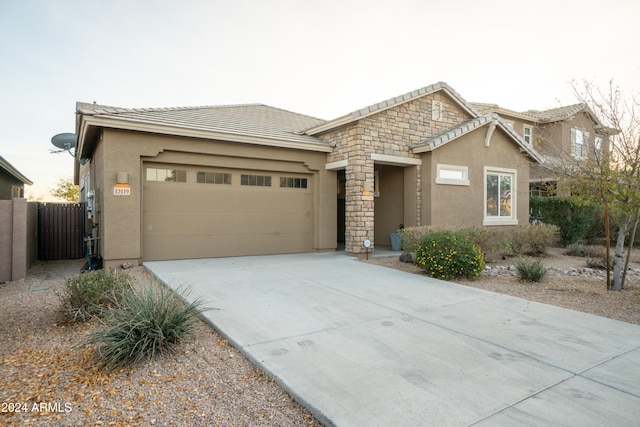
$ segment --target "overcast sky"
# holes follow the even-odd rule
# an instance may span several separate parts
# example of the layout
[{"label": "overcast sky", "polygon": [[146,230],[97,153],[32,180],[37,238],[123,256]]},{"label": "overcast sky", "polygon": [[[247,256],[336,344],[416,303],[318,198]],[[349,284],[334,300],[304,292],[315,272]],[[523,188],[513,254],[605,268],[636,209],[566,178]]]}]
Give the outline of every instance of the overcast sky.
[{"label": "overcast sky", "polygon": [[75,131],[75,101],[125,107],[164,107],[252,103],[261,103],[325,119],[331,119],[371,104],[444,80],[469,102],[492,102],[513,110],[543,109],[576,103],[569,81],[591,80],[604,88],[612,78],[625,92],[640,91],[640,57],[638,53],[640,4],[637,0],[534,0],[421,0],[226,0],[0,0],[0,154],[35,184],[28,192],[45,196],[60,177],[73,175],[73,159],[67,154],[49,154],[53,134]]}]

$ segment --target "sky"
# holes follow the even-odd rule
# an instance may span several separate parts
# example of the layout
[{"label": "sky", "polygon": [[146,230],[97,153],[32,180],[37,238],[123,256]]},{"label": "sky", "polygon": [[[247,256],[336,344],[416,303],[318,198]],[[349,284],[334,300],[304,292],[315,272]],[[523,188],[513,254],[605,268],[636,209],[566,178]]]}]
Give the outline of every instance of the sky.
[{"label": "sky", "polygon": [[530,1],[508,0],[181,0],[0,0],[0,154],[35,184],[27,189],[28,197],[50,200],[49,192],[60,178],[73,176],[74,159],[67,153],[50,154],[52,136],[65,132],[75,132],[75,103],[79,101],[122,107],[168,107],[260,103],[328,120],[442,80],[469,102],[490,102],[516,111],[539,110],[577,103],[571,83],[589,81],[605,89],[611,80],[627,94],[640,92],[640,58],[638,54],[640,3],[636,0],[544,0]]}]

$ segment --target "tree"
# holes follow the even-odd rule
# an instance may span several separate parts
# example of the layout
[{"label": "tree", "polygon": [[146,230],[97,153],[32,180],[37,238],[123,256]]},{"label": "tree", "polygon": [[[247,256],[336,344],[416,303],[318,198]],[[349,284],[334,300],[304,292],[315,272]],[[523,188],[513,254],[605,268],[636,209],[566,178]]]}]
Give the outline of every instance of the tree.
[{"label": "tree", "polygon": [[63,177],[58,179],[56,187],[50,190],[50,193],[55,197],[63,200],[69,202],[75,203],[79,201],[79,186],[74,184],[72,179],[67,177]]},{"label": "tree", "polygon": [[639,106],[637,97],[633,95],[629,98],[611,81],[607,92],[603,92],[589,82],[584,82],[580,88],[574,83],[573,88],[576,95],[582,102],[586,103],[602,124],[597,130],[609,138],[609,144],[601,147],[593,140],[589,147],[589,154],[586,159],[576,159],[569,156],[561,162],[572,192],[580,198],[601,203],[605,211],[606,257],[608,267],[610,255],[610,235],[609,218],[613,219],[618,226],[614,259],[613,282],[611,281],[609,268],[607,268],[607,289],[621,290],[623,286],[623,255],[626,236],[638,221],[640,213],[640,117],[635,113]]}]

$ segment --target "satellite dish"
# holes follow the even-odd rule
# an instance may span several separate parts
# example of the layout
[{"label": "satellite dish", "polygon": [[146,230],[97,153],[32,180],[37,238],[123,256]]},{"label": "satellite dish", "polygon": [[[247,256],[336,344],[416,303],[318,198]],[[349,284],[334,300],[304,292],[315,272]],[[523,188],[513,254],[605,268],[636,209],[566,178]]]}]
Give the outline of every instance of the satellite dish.
[{"label": "satellite dish", "polygon": [[61,150],[65,150],[69,151],[76,146],[76,135],[73,133],[61,133],[56,135],[51,138],[51,143],[56,147]]}]

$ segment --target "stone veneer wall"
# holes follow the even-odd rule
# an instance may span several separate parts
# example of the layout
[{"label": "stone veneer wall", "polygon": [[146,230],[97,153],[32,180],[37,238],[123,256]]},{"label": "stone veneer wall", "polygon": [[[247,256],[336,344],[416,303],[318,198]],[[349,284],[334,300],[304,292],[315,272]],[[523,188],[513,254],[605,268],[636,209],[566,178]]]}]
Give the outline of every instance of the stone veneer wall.
[{"label": "stone veneer wall", "polygon": [[[374,162],[371,158],[372,153],[416,159],[422,157],[412,153],[411,147],[431,136],[439,134],[472,117],[465,111],[444,92],[436,92],[382,111],[318,136],[326,141],[336,145],[334,152],[328,155],[327,162],[348,160],[346,171],[346,222],[345,244],[347,253],[359,254],[364,252],[363,243],[366,238],[374,242],[374,193],[365,194],[365,183],[374,184]],[[417,168],[416,192],[417,196],[417,207],[416,218],[419,226],[421,221],[421,180],[420,168]],[[443,117],[441,121],[432,120],[432,100],[441,101],[443,105]]]}]

